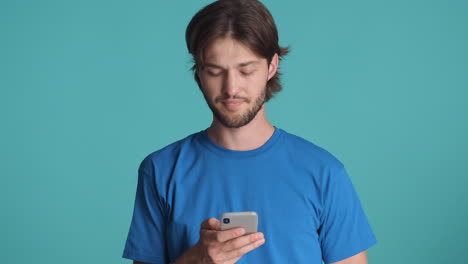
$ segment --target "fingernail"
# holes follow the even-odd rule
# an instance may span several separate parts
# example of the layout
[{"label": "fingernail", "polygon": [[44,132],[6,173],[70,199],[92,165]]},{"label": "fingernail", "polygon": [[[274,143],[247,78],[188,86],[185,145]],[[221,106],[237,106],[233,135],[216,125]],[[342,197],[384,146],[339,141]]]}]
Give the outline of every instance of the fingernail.
[{"label": "fingernail", "polygon": [[262,239],[257,241],[257,245],[260,245],[264,243],[265,241],[265,239]]}]

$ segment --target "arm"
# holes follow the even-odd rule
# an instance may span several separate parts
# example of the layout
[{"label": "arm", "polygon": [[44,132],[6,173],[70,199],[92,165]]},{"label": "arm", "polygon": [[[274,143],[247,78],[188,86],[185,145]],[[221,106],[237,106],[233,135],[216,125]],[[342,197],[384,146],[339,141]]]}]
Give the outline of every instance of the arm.
[{"label": "arm", "polygon": [[328,264],[368,264],[367,258],[366,251],[363,251],[351,257],[337,262],[331,263]]}]

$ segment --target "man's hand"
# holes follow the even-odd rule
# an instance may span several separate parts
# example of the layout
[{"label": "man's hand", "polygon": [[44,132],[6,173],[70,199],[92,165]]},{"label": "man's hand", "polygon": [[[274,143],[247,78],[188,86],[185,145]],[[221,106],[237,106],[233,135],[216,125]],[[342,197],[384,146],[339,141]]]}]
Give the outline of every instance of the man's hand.
[{"label": "man's hand", "polygon": [[200,234],[200,239],[197,244],[183,254],[174,264],[196,264],[231,264],[235,263],[245,254],[264,244],[265,240],[264,239],[263,233],[260,232],[244,235],[245,231],[243,228],[238,228],[222,231],[220,229],[220,221],[215,218],[206,219],[201,225]]}]

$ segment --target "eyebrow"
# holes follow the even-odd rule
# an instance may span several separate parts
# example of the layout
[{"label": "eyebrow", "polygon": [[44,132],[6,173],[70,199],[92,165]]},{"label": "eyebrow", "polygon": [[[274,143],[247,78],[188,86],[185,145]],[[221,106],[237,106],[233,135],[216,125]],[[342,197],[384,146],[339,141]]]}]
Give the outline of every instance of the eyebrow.
[{"label": "eyebrow", "polygon": [[[235,67],[235,68],[239,68],[251,65],[255,65],[260,63],[257,61],[251,60],[253,61],[249,61],[237,64]],[[221,66],[216,64],[210,63],[206,63],[204,67],[208,67],[220,69],[225,69]]]}]

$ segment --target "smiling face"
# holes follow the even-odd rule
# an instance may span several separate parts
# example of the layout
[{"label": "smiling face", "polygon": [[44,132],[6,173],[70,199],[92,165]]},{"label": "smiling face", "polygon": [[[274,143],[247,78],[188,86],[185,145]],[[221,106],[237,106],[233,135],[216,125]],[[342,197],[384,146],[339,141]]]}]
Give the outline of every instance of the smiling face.
[{"label": "smiling face", "polygon": [[278,57],[276,53],[269,66],[267,60],[257,55],[240,42],[229,37],[216,39],[204,52],[204,62],[197,72],[201,83],[201,88],[206,101],[213,113],[215,118],[223,125],[230,128],[239,128],[251,122],[255,117],[259,111],[263,109],[267,81],[276,73]]}]

